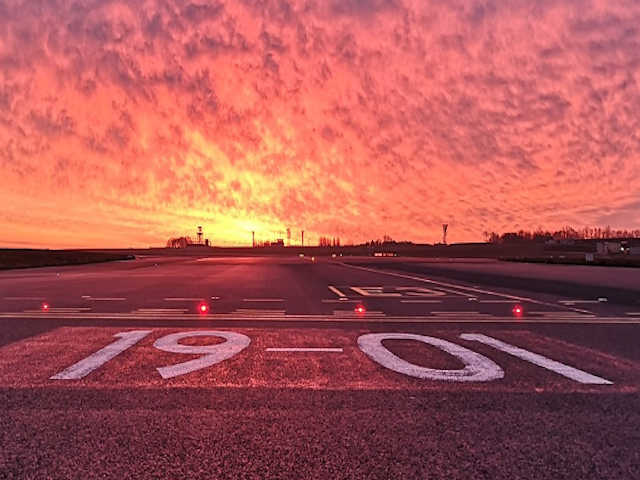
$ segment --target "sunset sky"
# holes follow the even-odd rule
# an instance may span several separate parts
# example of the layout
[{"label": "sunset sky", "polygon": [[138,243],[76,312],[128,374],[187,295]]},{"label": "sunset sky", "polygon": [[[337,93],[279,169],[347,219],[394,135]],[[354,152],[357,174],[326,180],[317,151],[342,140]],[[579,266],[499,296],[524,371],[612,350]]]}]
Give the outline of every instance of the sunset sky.
[{"label": "sunset sky", "polygon": [[195,233],[199,224],[215,245],[250,244],[253,229],[258,239],[276,239],[290,226],[296,244],[303,228],[310,244],[323,234],[357,242],[384,236],[432,243],[441,240],[441,223],[449,223],[449,241],[483,241],[483,230],[601,226],[640,228],[640,0],[328,0],[290,1],[252,0],[215,2],[108,0],[0,0],[0,247],[118,247],[163,245],[169,237]]}]

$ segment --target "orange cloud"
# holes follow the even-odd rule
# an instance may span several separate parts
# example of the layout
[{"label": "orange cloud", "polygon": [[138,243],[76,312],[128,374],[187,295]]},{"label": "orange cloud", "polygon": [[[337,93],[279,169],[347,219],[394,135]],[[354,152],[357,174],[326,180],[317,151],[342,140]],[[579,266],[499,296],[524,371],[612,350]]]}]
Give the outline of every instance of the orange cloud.
[{"label": "orange cloud", "polygon": [[214,243],[249,243],[254,229],[260,239],[282,236],[285,228],[306,231],[307,240],[325,234],[361,242],[384,235],[429,242],[440,239],[440,223],[450,223],[450,241],[481,240],[483,230],[604,223],[631,228],[640,222],[640,107],[640,2],[480,1],[394,0],[214,2],[142,1],[7,1],[0,2],[0,216],[0,242],[5,245],[118,246],[161,244],[170,236],[187,233],[202,224]]}]

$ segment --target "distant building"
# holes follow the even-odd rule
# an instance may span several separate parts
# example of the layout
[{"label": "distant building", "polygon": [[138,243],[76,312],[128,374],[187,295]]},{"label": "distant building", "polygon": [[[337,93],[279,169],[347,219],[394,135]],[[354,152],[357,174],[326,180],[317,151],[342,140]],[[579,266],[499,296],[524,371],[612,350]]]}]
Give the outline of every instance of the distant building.
[{"label": "distant building", "polygon": [[604,254],[602,255],[613,254],[619,254],[623,253],[623,249],[622,244],[624,242],[616,241],[608,241],[604,242],[597,242],[596,246],[596,250],[598,254]]},{"label": "distant building", "polygon": [[271,247],[280,248],[284,248],[285,244],[284,243],[284,239],[277,239],[276,242],[272,242],[270,245]]}]

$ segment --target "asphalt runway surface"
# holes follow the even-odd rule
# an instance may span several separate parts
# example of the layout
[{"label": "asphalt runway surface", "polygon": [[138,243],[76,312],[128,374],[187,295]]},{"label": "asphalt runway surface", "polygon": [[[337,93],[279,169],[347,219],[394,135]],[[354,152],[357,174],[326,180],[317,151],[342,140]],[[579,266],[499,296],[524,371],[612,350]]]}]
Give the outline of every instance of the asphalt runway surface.
[{"label": "asphalt runway surface", "polygon": [[636,269],[508,264],[479,260],[422,260],[399,258],[197,258],[147,257],[133,261],[94,265],[0,272],[0,478],[89,478],[468,479],[633,479],[640,478],[640,281]]}]

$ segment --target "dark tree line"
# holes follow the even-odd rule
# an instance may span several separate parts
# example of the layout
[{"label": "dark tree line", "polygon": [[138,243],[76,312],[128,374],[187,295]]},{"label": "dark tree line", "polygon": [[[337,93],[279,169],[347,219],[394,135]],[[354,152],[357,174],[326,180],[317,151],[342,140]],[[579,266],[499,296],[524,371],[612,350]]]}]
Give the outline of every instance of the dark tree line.
[{"label": "dark tree line", "polygon": [[169,248],[184,248],[194,243],[190,237],[186,236],[183,236],[175,238],[170,238],[167,242],[166,247]]},{"label": "dark tree line", "polygon": [[577,240],[611,239],[634,238],[640,238],[640,229],[631,230],[627,229],[613,229],[609,226],[604,228],[596,227],[598,228],[585,227],[582,229],[577,229],[567,226],[559,230],[551,232],[540,227],[534,231],[521,230],[514,232],[499,233],[494,231],[487,231],[483,232],[485,242],[490,243],[543,243],[552,240],[556,241]]},{"label": "dark tree line", "polygon": [[324,236],[320,236],[319,239],[318,246],[323,247],[338,247],[341,245],[339,237],[333,238],[328,237]]}]

